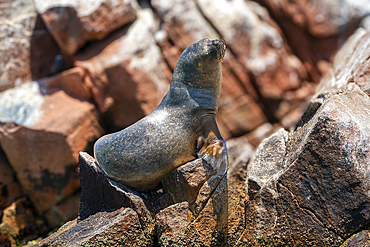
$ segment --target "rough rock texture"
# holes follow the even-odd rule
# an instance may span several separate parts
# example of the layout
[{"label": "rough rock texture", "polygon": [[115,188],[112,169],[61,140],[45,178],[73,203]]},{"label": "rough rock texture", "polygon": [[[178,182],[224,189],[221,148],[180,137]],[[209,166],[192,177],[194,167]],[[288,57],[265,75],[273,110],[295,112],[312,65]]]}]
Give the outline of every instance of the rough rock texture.
[{"label": "rough rock texture", "polygon": [[[86,69],[91,77],[92,81],[92,93],[101,113],[108,111],[108,126],[112,125],[122,128],[132,124],[152,111],[156,108],[169,88],[170,72],[161,54],[160,49],[156,46],[154,38],[154,31],[158,28],[154,19],[153,13],[148,9],[144,9],[137,12],[137,20],[131,25],[119,30],[100,43],[96,43],[77,55],[75,65]],[[113,122],[109,124],[109,119]]]},{"label": "rough rock texture", "polygon": [[30,48],[30,40],[35,26],[37,14],[32,0],[4,0],[0,6],[0,53],[0,92],[7,89],[18,85],[31,79],[30,66],[31,55]]},{"label": "rough rock texture", "polygon": [[35,6],[37,11],[42,17],[49,31],[65,55],[70,56],[74,55],[78,49],[88,41],[105,38],[109,33],[134,20],[136,16],[135,8],[137,3],[131,0],[124,0],[114,1],[110,0],[90,1],[53,1],[35,0]]},{"label": "rough rock texture", "polygon": [[46,239],[33,246],[47,247],[58,246],[153,246],[151,241],[147,238],[146,233],[140,223],[140,221],[136,212],[130,208],[123,208],[110,212],[100,212],[95,214],[80,222],[76,220],[69,222],[55,233]]},{"label": "rough rock texture", "polygon": [[368,152],[370,140],[368,127],[366,123],[370,120],[370,98],[360,90],[347,90],[342,93],[333,96],[326,100],[309,121],[290,135],[285,131],[278,132],[263,142],[257,151],[255,159],[249,166],[248,177],[246,181],[246,188],[248,197],[246,201],[246,228],[243,238],[252,243],[261,242],[267,244],[275,243],[286,244],[298,244],[307,245],[311,244],[337,246],[351,234],[369,223],[369,213],[370,207],[368,194],[369,184],[366,178],[369,172],[368,166],[370,158]]},{"label": "rough rock texture", "polygon": [[[7,122],[2,124],[0,130],[0,143],[25,193],[32,195],[30,198],[38,213],[42,214],[49,210],[54,210],[52,206],[56,203],[67,197],[79,189],[79,184],[76,167],[79,150],[89,149],[89,143],[94,141],[102,134],[102,130],[98,122],[95,108],[92,104],[74,99],[66,95],[64,91],[59,91],[49,95],[41,95],[38,83],[30,82],[18,87],[0,94],[0,100],[2,107],[0,111],[0,121]],[[60,214],[61,219],[65,218]]]},{"label": "rough rock texture", "polygon": [[368,70],[369,66],[370,46],[370,39],[369,41],[370,34],[360,27],[349,39],[335,57],[333,63],[333,68],[321,81],[316,90],[317,93],[321,93],[326,90],[330,90],[330,88],[340,88],[347,85],[349,83],[353,82],[359,86],[366,93],[370,94],[369,78],[369,74]]},{"label": "rough rock texture", "polygon": [[[368,82],[358,79],[366,76],[368,55],[370,51],[368,44],[368,34],[360,28],[335,57],[334,70],[323,78],[316,94],[311,101],[296,130],[291,133],[281,130],[261,143],[253,160],[248,166],[246,184],[246,228],[238,243],[269,245],[274,244],[289,245],[293,244],[297,245],[338,246],[354,233],[367,228],[370,222],[369,186],[369,148],[370,140],[368,123],[370,119],[370,99],[366,91]],[[367,241],[363,233],[350,238],[354,246],[362,246],[360,241]],[[358,245],[351,239],[358,239]]]}]

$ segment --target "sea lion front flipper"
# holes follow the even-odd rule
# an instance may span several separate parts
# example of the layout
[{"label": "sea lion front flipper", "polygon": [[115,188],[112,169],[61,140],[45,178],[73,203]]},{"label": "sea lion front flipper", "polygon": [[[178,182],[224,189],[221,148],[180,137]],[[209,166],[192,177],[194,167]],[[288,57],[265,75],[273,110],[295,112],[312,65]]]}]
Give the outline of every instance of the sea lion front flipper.
[{"label": "sea lion front flipper", "polygon": [[200,136],[197,141],[197,154],[199,158],[201,158],[213,167],[217,171],[217,175],[224,175],[227,170],[228,164],[228,157],[227,152],[226,143],[220,134],[217,125],[214,120],[206,123],[206,130],[203,131],[203,135]]}]

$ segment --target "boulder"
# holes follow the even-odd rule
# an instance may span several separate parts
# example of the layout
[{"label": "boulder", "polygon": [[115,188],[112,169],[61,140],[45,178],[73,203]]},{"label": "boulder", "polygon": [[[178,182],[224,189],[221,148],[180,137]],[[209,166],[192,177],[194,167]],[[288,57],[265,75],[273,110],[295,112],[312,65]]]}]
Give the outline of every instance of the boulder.
[{"label": "boulder", "polygon": [[318,1],[289,1],[285,0],[281,1],[263,0],[263,2],[275,17],[279,25],[286,35],[289,44],[291,48],[303,62],[310,75],[315,82],[319,82],[322,76],[330,67],[330,62],[335,53],[349,36],[361,25],[368,26],[365,22],[361,23],[369,15],[370,10],[366,2],[330,0]]},{"label": "boulder", "polygon": [[92,80],[92,87],[91,91],[94,99],[101,113],[106,113],[106,119],[108,127],[115,126],[116,130],[121,129],[132,124],[152,111],[157,107],[169,88],[170,72],[154,39],[154,32],[158,29],[153,13],[150,9],[142,9],[137,12],[137,19],[133,24],[117,31],[102,41],[93,43],[83,51],[76,55],[75,67],[81,67],[87,70]]},{"label": "boulder", "polygon": [[368,191],[369,184],[367,180],[369,159],[369,130],[368,126],[370,101],[368,90],[369,84],[367,80],[369,50],[368,33],[362,28],[355,33],[335,56],[333,70],[325,75],[317,88],[317,92],[311,100],[307,110],[302,117],[295,131],[289,133],[281,130],[261,143],[252,162],[248,165],[246,183],[246,229],[241,236],[238,243],[262,244],[299,245],[338,246],[343,243],[343,246],[366,246],[368,238],[365,230],[370,221],[368,213],[370,209]]},{"label": "boulder", "polygon": [[154,221],[147,206],[148,203],[141,198],[140,194],[110,179],[101,169],[95,159],[86,153],[81,152],[79,156],[80,168],[80,173],[79,177],[81,182],[81,195],[78,222],[81,222],[90,216],[102,211],[113,211],[125,207],[134,209],[138,214],[141,224],[148,228],[152,227]]},{"label": "boulder", "polygon": [[102,39],[115,30],[135,20],[136,16],[136,2],[131,0],[124,0],[114,1],[110,0],[92,1],[53,1],[35,0],[35,5],[37,12],[41,15],[46,26],[64,54],[69,57],[75,54],[77,50],[89,41]]},{"label": "boulder", "polygon": [[0,51],[0,92],[12,87],[17,86],[31,79],[31,60],[30,43],[33,31],[35,26],[37,13],[32,0],[4,0],[0,7],[0,17],[1,15],[0,24],[0,42],[1,46]]},{"label": "boulder", "polygon": [[368,127],[370,103],[370,98],[360,90],[355,88],[345,90],[328,98],[312,117],[294,132],[290,134],[282,130],[261,143],[253,162],[249,166],[248,176],[246,182],[246,229],[242,238],[251,243],[261,242],[265,244],[277,243],[287,245],[292,243],[306,245],[323,245],[338,246],[353,233],[363,228],[370,221],[369,214],[370,207],[368,194],[369,184],[366,178],[368,174],[370,133]]},{"label": "boulder", "polygon": [[[58,209],[52,207],[74,193],[80,187],[77,174],[78,152],[82,150],[90,150],[92,142],[102,135],[103,131],[98,122],[95,106],[88,102],[84,102],[70,97],[62,90],[49,95],[41,95],[38,82],[28,82],[16,88],[8,90],[0,94],[0,103],[2,107],[0,111],[0,119],[2,123],[0,129],[0,143],[24,191],[29,197],[39,215]],[[58,219],[53,218],[49,220],[54,222]]]},{"label": "boulder", "polygon": [[187,201],[179,203],[170,206],[160,211],[156,216],[156,224],[157,228],[156,231],[160,237],[157,243],[161,246],[168,246],[173,245],[177,242],[179,242],[181,238],[184,234],[187,228],[190,223],[189,209],[189,205]]}]

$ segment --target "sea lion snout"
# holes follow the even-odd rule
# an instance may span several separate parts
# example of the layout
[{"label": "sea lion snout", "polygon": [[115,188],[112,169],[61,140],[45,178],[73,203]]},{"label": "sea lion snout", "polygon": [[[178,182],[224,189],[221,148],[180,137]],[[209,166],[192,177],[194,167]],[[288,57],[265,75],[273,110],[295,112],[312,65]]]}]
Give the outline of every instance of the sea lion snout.
[{"label": "sea lion snout", "polygon": [[213,46],[215,46],[217,51],[218,51],[218,56],[221,61],[224,59],[226,48],[226,42],[222,39],[215,39],[211,41]]}]

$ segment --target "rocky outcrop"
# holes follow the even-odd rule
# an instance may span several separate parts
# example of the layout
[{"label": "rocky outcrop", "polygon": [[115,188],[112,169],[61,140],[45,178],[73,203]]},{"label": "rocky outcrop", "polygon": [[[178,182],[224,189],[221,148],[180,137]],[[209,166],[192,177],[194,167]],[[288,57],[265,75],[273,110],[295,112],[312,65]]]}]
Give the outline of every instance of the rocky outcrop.
[{"label": "rocky outcrop", "polygon": [[[223,77],[222,94],[217,121],[223,136],[228,142],[230,161],[228,179],[215,176],[210,168],[199,160],[179,169],[164,181],[164,191],[156,194],[137,194],[144,201],[158,201],[152,205],[143,203],[152,214],[153,227],[141,225],[141,213],[136,211],[128,214],[127,207],[117,206],[108,213],[113,230],[128,219],[139,219],[140,227],[134,223],[126,228],[135,227],[136,237],[142,234],[163,244],[195,244],[192,239],[211,245],[225,241],[236,245],[257,239],[269,225],[269,219],[257,219],[249,224],[266,225],[256,235],[246,228],[246,214],[265,215],[264,204],[248,201],[256,192],[244,189],[250,168],[258,178],[261,174],[255,170],[265,162],[275,169],[266,170],[267,175],[282,168],[277,177],[284,176],[286,167],[294,166],[283,157],[284,143],[288,134],[285,150],[286,155],[302,155],[299,150],[288,149],[291,136],[297,139],[303,129],[310,133],[316,125],[311,121],[317,113],[324,114],[320,109],[329,101],[350,103],[345,97],[366,99],[361,91],[369,95],[368,72],[368,34],[363,29],[356,32],[334,59],[333,71],[331,65],[335,51],[359,24],[368,28],[368,6],[348,1],[241,1],[176,0],[171,2],[159,0],[145,1],[128,0],[74,1],[15,0],[3,2],[0,7],[0,91],[6,90],[0,97],[1,144],[4,155],[0,155],[0,210],[5,210],[17,200],[26,196],[28,203],[23,204],[47,220],[46,224],[51,227],[76,217],[80,196],[80,186],[77,176],[77,152],[84,150],[91,153],[91,142],[103,134],[122,129],[148,114],[157,106],[168,89],[171,74],[181,53],[188,45],[205,37],[225,39],[228,47],[223,64]],[[270,152],[260,151],[250,164],[255,147],[265,138],[281,127],[292,130],[297,126],[295,134],[280,131],[279,145],[263,143],[263,149]],[[329,229],[338,243],[352,233],[335,235],[341,228],[318,213],[317,222],[325,222],[319,226],[315,225],[313,229]],[[297,202],[295,209],[301,212],[303,203],[292,193],[280,194],[286,201]],[[330,71],[321,82],[306,112],[306,98],[314,92],[315,85],[325,71]],[[90,232],[83,243],[103,238],[103,232]],[[218,202],[225,203],[225,189],[228,195],[227,207],[219,208]],[[228,229],[223,229],[226,211],[228,216]],[[99,214],[89,224],[106,216]],[[69,224],[73,229],[83,221]],[[267,193],[263,186],[261,198]],[[285,160],[275,165],[273,160]],[[264,158],[272,153],[267,162]],[[66,236],[71,233],[64,228]],[[359,231],[366,227],[357,226]],[[38,82],[28,83],[31,79]]]},{"label": "rocky outcrop", "polygon": [[[370,209],[368,191],[369,184],[367,180],[369,171],[368,166],[370,160],[369,151],[369,129],[367,124],[370,119],[370,98],[366,92],[367,84],[359,78],[366,77],[368,55],[370,51],[368,47],[368,34],[360,29],[351,38],[334,59],[334,71],[326,75],[319,86],[317,94],[312,99],[308,109],[303,116],[296,130],[291,133],[281,130],[264,141],[258,149],[253,161],[248,166],[246,184],[246,227],[238,243],[262,244],[303,245],[338,246],[354,233],[366,228],[370,222],[368,213]],[[363,233],[355,236],[345,243],[351,242],[355,246],[361,246]]]},{"label": "rocky outcrop", "polygon": [[314,81],[319,82],[322,76],[330,67],[330,62],[335,52],[356,29],[361,26],[369,27],[368,23],[370,10],[366,2],[340,1],[336,0],[334,1],[327,0],[321,1],[306,1],[302,0],[294,1],[283,1],[261,0],[273,15],[284,32],[291,48],[303,62],[308,72]]},{"label": "rocky outcrop", "polygon": [[[152,246],[157,244],[161,246],[176,245],[174,246],[191,245],[202,243],[218,245],[224,241],[226,235],[227,219],[227,184],[225,176],[211,175],[216,173],[211,166],[203,162],[199,159],[184,165],[172,172],[165,180],[162,190],[150,193],[139,193],[124,186],[108,178],[98,165],[94,158],[85,153],[80,153],[80,163],[81,199],[78,219],[69,223],[52,236],[40,242],[37,246],[58,246],[65,243],[71,246],[78,246],[84,244],[110,243],[115,245],[131,243],[135,246]],[[176,187],[184,189],[182,194],[175,194]],[[76,233],[82,233],[82,236],[71,238]],[[95,226],[99,221],[99,227]],[[120,231],[118,227],[123,227]]]},{"label": "rocky outcrop", "polygon": [[39,214],[45,214],[51,224],[69,219],[76,213],[61,210],[56,204],[62,201],[79,189],[79,184],[77,171],[78,153],[81,150],[89,149],[89,143],[94,141],[102,134],[102,130],[98,122],[95,107],[90,103],[77,100],[68,96],[65,92],[61,90],[50,95],[41,95],[38,82],[29,82],[21,86],[4,92],[0,94],[0,100],[2,107],[0,111],[0,119],[2,123],[0,129],[0,143],[12,168],[25,193],[31,195],[30,199]]}]

